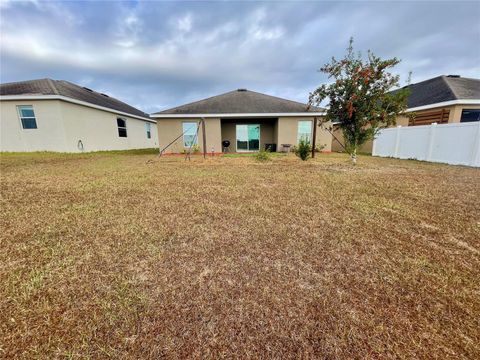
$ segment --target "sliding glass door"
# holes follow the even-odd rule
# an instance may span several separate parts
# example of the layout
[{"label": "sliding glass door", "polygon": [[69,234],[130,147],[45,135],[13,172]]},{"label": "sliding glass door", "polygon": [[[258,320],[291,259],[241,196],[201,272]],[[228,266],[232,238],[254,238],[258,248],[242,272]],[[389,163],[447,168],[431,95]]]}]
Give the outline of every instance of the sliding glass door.
[{"label": "sliding glass door", "polygon": [[260,146],[260,124],[249,124],[247,125],[236,125],[236,148],[237,152],[258,151]]}]

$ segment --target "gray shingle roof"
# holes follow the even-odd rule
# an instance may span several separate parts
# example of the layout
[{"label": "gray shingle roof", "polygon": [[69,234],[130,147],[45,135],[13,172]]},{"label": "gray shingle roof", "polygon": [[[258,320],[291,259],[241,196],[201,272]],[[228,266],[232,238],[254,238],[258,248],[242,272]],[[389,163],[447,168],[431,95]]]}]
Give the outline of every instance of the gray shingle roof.
[{"label": "gray shingle roof", "polygon": [[41,79],[33,80],[10,83],[0,84],[0,95],[4,96],[9,95],[58,95],[86,102],[91,104],[134,115],[148,118],[149,115],[135,108],[112,97],[106,95],[63,80]]},{"label": "gray shingle roof", "polygon": [[154,115],[177,114],[233,114],[256,113],[292,113],[320,111],[324,109],[309,107],[305,104],[264,94],[244,89],[239,89],[222,94],[155,113]]},{"label": "gray shingle roof", "polygon": [[414,84],[409,86],[411,93],[408,99],[408,107],[410,108],[438,103],[446,101],[471,99],[480,100],[480,79],[463,78],[454,76],[440,76]]}]

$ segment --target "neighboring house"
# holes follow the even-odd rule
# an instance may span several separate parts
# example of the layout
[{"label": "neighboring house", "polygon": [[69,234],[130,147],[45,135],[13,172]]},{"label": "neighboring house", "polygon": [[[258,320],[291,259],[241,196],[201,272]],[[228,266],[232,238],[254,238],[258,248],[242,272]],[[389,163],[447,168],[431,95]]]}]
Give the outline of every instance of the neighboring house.
[{"label": "neighboring house", "polygon": [[[464,78],[457,75],[450,75],[446,76],[440,76],[408,86],[411,92],[408,101],[408,108],[407,113],[414,113],[412,118],[402,116],[397,119],[397,126],[409,126],[428,125],[434,123],[441,124],[480,121],[480,79]],[[343,151],[342,146],[333,138],[332,147],[332,151]],[[334,127],[334,136],[343,143],[343,137],[340,129]],[[360,150],[364,152],[371,152],[372,148],[372,142],[368,142]]]},{"label": "neighboring house", "polygon": [[[157,119],[160,149],[172,143],[165,153],[179,153],[189,148],[193,142],[202,152],[202,131],[201,126],[197,137],[197,127],[201,119],[205,119],[206,151],[210,153],[233,152],[253,152],[268,148],[272,151],[289,151],[296,145],[301,137],[311,140],[313,131],[313,119],[324,115],[323,109],[311,108],[304,104],[243,89],[239,89],[234,91],[152,114],[151,117]],[[318,128],[316,139],[316,146],[324,146],[323,151],[330,151],[331,135],[326,131]],[[227,148],[221,146],[224,141],[231,143]]]},{"label": "neighboring house", "polygon": [[456,123],[463,122],[480,121],[480,79],[464,78],[457,75],[449,75],[447,76],[440,76],[415,84],[409,86],[411,93],[408,99],[408,108],[407,112],[413,112],[415,116],[410,120],[406,117],[399,118],[396,125],[408,126],[427,125],[435,122],[439,124],[446,123]]},{"label": "neighboring house", "polygon": [[158,134],[155,121],[147,114],[112,97],[63,80],[41,79],[37,80],[0,84],[0,151],[46,151],[69,152],[136,149],[141,148],[153,148],[158,146]]}]

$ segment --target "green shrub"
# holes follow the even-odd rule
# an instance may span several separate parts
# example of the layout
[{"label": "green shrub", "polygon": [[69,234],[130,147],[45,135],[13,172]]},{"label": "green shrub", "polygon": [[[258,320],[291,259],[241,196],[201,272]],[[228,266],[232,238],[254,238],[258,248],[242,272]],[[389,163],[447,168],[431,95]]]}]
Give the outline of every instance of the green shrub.
[{"label": "green shrub", "polygon": [[312,147],[307,139],[301,138],[297,146],[295,146],[293,150],[296,156],[298,156],[301,160],[305,161],[306,160],[310,157],[312,151]]},{"label": "green shrub", "polygon": [[262,149],[255,154],[255,159],[258,161],[262,162],[271,160],[271,154],[269,150]]},{"label": "green shrub", "polygon": [[192,154],[198,154],[200,152],[200,148],[198,144],[193,144],[190,150],[190,147],[183,148],[179,153],[186,154],[189,152]]}]

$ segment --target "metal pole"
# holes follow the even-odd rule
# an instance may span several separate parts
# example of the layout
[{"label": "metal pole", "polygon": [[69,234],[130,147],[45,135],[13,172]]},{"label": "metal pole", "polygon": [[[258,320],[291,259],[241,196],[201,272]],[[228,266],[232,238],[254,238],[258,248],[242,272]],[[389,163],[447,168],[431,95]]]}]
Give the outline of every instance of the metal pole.
[{"label": "metal pole", "polygon": [[314,117],[313,128],[312,145],[312,158],[316,157],[315,156],[316,140],[317,122],[317,117]]},{"label": "metal pole", "polygon": [[204,160],[206,157],[207,150],[206,147],[206,137],[205,124],[205,120],[206,119],[202,118],[202,129],[203,147],[203,154]]}]

